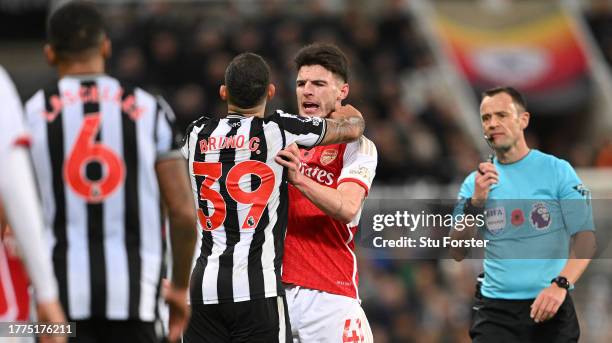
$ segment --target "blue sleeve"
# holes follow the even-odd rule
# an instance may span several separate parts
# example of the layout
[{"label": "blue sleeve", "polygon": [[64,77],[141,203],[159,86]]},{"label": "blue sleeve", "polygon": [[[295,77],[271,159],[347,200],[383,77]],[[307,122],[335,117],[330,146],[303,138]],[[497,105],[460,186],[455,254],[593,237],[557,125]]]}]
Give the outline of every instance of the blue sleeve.
[{"label": "blue sleeve", "polygon": [[567,161],[559,160],[556,170],[558,171],[558,194],[561,204],[563,218],[566,228],[571,236],[581,231],[591,231],[595,230],[592,212],[591,195],[589,190],[585,187],[575,171]]},{"label": "blue sleeve", "polygon": [[466,177],[460,188],[458,195],[458,200],[453,212],[453,217],[458,215],[463,214],[463,210],[466,199],[472,197],[474,190],[475,176],[475,172],[473,172]]}]

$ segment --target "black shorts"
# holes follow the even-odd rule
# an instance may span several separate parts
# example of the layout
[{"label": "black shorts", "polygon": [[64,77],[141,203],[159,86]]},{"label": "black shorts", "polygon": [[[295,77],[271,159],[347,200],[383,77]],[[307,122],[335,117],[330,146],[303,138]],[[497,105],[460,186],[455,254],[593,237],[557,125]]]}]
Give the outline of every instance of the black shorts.
[{"label": "black shorts", "polygon": [[93,320],[76,321],[76,337],[69,338],[69,343],[105,343],[107,342],[118,343],[128,342],[141,343],[161,342],[160,338],[156,335],[155,324],[152,322],[145,322],[133,320],[122,321],[102,320]]},{"label": "black shorts", "polygon": [[530,317],[531,305],[534,300],[511,300],[493,299],[482,297],[477,297],[472,312],[472,323],[470,331],[470,336],[475,343],[491,342],[508,343],[521,342],[554,343],[577,342],[580,334],[579,325],[572,300],[568,293],[565,300],[554,317],[544,322],[536,323]]},{"label": "black shorts", "polygon": [[192,312],[190,322],[183,336],[183,343],[220,343],[227,342],[238,343],[242,342],[257,343],[292,343],[290,324],[285,296],[280,296],[241,302],[205,305],[199,304],[192,305]]}]

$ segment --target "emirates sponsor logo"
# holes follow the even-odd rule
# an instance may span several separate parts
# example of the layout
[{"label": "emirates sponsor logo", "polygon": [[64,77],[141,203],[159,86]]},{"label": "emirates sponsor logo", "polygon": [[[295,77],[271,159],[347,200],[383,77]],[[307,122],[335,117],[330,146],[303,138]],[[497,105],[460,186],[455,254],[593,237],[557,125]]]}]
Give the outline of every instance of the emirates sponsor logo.
[{"label": "emirates sponsor logo", "polygon": [[320,159],[321,164],[325,166],[325,165],[329,165],[331,163],[335,160],[338,154],[338,150],[336,149],[327,149],[322,152]]},{"label": "emirates sponsor logo", "polygon": [[302,162],[300,166],[300,172],[310,178],[320,183],[328,186],[332,186],[335,179],[334,173],[329,172],[316,166],[312,167],[307,164]]}]

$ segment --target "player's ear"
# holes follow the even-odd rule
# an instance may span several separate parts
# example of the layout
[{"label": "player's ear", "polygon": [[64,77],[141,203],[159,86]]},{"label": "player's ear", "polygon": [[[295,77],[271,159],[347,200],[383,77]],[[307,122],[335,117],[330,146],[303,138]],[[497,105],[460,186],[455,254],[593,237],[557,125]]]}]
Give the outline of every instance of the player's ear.
[{"label": "player's ear", "polygon": [[268,85],[267,99],[269,100],[273,98],[275,94],[275,85],[271,83],[271,84]]},{"label": "player's ear", "polygon": [[105,37],[100,46],[100,52],[104,59],[108,59],[111,57],[112,53],[112,45],[111,40]]},{"label": "player's ear", "polygon": [[228,98],[227,89],[225,85],[221,85],[219,90],[219,94],[221,98],[223,101],[227,101]]},{"label": "player's ear", "polygon": [[524,130],[528,127],[530,118],[530,113],[526,111],[520,114],[519,115],[520,126],[522,130]]},{"label": "player's ear", "polygon": [[347,83],[343,83],[340,88],[340,93],[337,100],[341,101],[340,102],[348,97],[349,91],[349,84]]},{"label": "player's ear", "polygon": [[44,52],[47,62],[52,66],[57,64],[57,55],[54,50],[51,46],[50,44],[45,44],[44,48]]}]

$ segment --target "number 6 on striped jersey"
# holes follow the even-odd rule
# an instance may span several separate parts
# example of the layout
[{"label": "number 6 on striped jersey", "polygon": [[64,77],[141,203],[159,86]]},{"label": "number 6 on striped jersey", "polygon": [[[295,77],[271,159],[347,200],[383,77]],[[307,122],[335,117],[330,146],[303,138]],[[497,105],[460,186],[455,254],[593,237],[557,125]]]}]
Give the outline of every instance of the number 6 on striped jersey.
[{"label": "number 6 on striped jersey", "polygon": [[[123,163],[117,154],[109,147],[99,142],[94,141],[96,136],[99,131],[101,122],[101,118],[99,113],[93,113],[85,116],[82,126],[67,160],[64,166],[64,178],[66,182],[75,193],[90,203],[98,203],[103,201],[114,192],[117,190],[124,178],[125,170]],[[99,162],[103,170],[103,174],[100,180],[90,180],[86,175],[85,169],[90,162]]]},{"label": "number 6 on striped jersey", "polygon": [[[242,229],[253,229],[258,225],[267,204],[275,186],[275,175],[273,171],[269,166],[262,162],[249,160],[239,163],[230,169],[227,175],[225,183],[228,195],[234,200],[239,203],[252,205],[242,225]],[[200,200],[207,200],[211,202],[214,208],[212,216],[206,216],[200,207],[197,212],[200,223],[203,229],[207,231],[211,231],[221,226],[225,219],[226,215],[226,204],[220,193],[210,188],[221,176],[222,172],[222,164],[219,162],[193,162],[193,174],[207,177],[202,184],[200,190]],[[260,185],[255,190],[248,192],[240,188],[240,181],[243,177],[252,174],[260,178]]]}]

